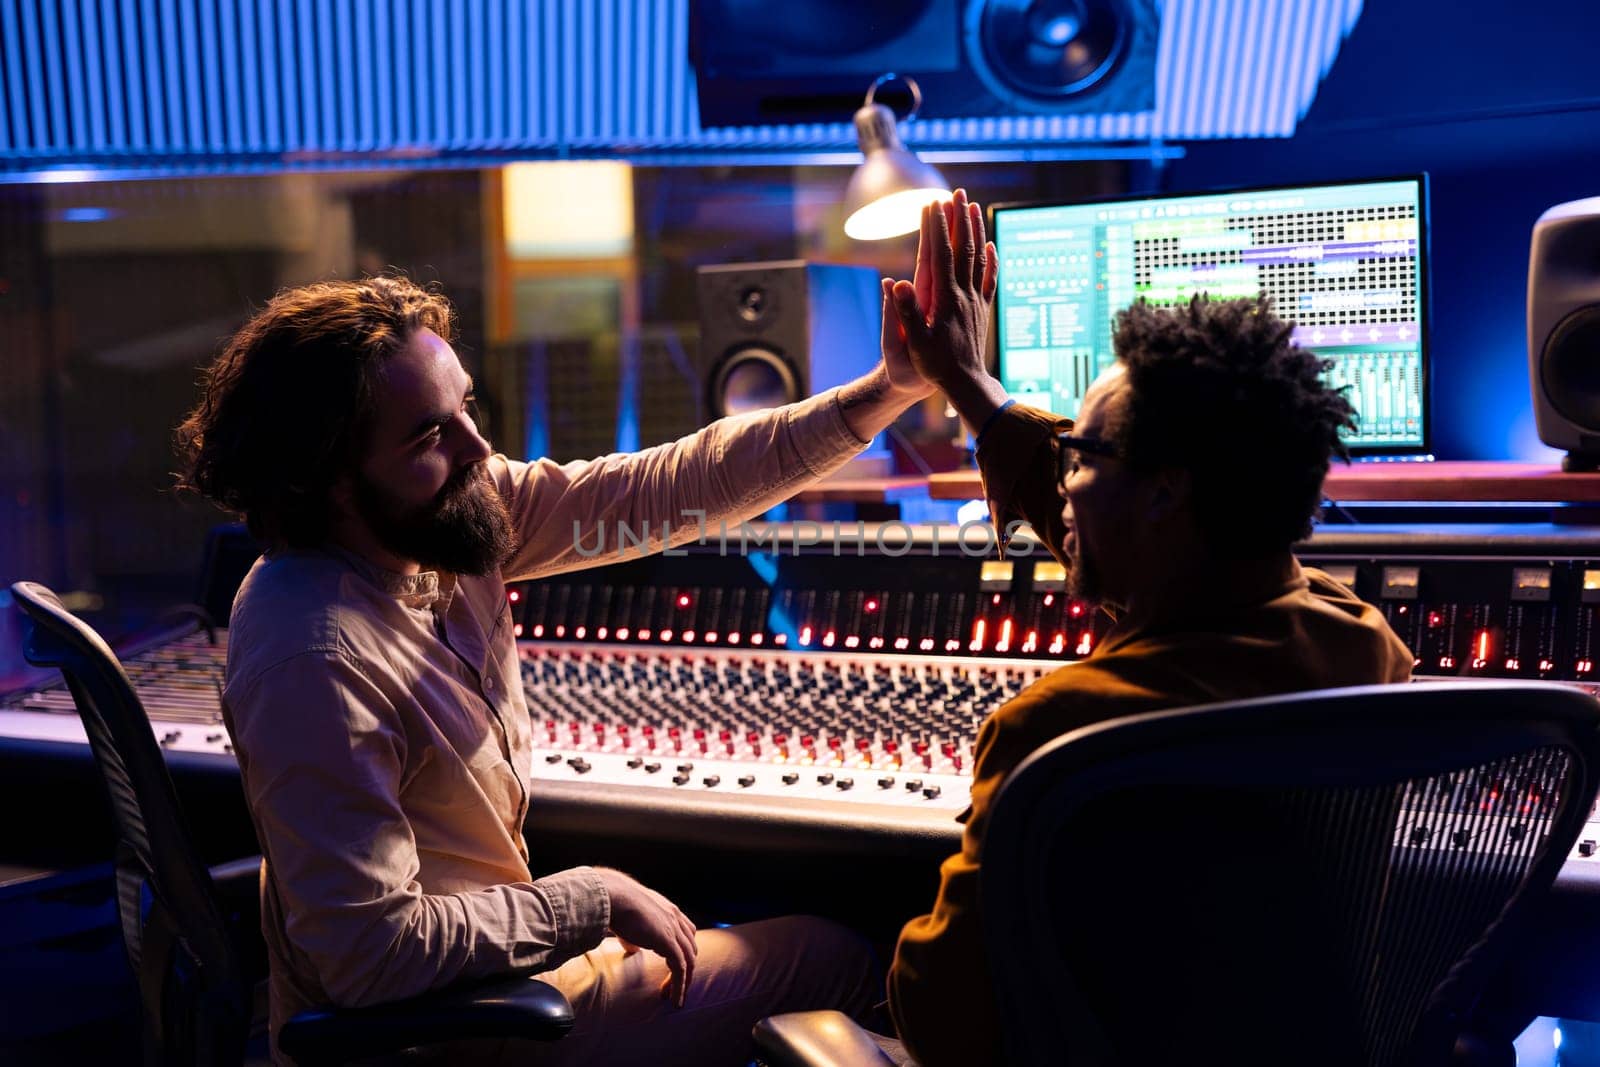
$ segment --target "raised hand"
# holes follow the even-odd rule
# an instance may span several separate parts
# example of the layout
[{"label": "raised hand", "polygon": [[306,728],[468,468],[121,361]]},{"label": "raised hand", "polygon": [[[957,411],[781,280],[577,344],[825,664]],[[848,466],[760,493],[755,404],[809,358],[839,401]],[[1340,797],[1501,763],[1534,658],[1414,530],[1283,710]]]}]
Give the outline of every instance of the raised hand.
[{"label": "raised hand", "polygon": [[923,376],[914,363],[907,348],[904,334],[892,304],[893,281],[887,278],[882,280],[883,299],[881,336],[880,340],[884,371],[890,388],[904,394],[908,400],[920,400],[936,392],[934,384]]},{"label": "raised hand", "polygon": [[952,201],[930,204],[923,212],[914,282],[896,282],[892,289],[893,304],[913,364],[922,375],[946,391],[960,408],[960,394],[967,392],[973,380],[988,377],[983,363],[990,311],[997,283],[998,267],[994,245],[988,241],[980,207],[968,201],[964,190],[956,190]]}]

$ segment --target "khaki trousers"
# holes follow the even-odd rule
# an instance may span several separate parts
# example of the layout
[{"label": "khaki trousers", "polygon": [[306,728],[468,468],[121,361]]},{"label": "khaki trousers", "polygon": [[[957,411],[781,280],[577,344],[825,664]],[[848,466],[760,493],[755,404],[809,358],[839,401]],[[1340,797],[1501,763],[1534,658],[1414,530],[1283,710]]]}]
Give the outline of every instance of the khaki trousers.
[{"label": "khaki trousers", "polygon": [[695,970],[682,1009],[666,1001],[659,991],[668,971],[662,958],[644,950],[627,956],[617,938],[608,938],[596,948],[538,977],[560,989],[572,1004],[576,1020],[573,1030],[558,1042],[467,1042],[431,1049],[421,1058],[430,1063],[480,1063],[524,1067],[627,1067],[745,1067],[755,1056],[751,1027],[764,1016],[790,1011],[835,1008],[862,1020],[883,995],[881,974],[867,942],[843,926],[817,917],[795,916],[699,931]]}]

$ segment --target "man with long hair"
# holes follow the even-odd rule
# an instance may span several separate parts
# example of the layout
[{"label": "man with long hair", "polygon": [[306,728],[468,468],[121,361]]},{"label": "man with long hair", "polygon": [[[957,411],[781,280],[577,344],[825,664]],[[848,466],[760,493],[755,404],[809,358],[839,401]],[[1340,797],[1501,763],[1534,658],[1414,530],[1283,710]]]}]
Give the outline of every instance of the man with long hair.
[{"label": "man with long hair", "polygon": [[910,405],[931,393],[897,342],[866,377],[791,405],[722,420],[669,445],[573,463],[517,462],[495,453],[472,420],[472,383],[451,346],[452,311],[442,296],[396,276],[310,285],[280,293],[232,339],[203,378],[200,402],[178,430],[184,484],[243,517],[268,549],[243,582],[234,604],[223,706],[266,864],[262,895],[273,1033],[296,1011],[312,1005],[356,1006],[412,996],[453,982],[518,969],[538,969],[574,1003],[577,1025],[564,1041],[515,1054],[551,1063],[745,1064],[754,1020],[788,1008],[837,1007],[859,1014],[875,1000],[869,954],[856,936],[823,919],[787,918],[702,932],[668,899],[616,870],[582,867],[533,879],[523,832],[533,743],[504,583],[593,564],[578,548],[594,529],[650,530],[650,550],[693,539],[698,526],[753,518],[844,463]]}]

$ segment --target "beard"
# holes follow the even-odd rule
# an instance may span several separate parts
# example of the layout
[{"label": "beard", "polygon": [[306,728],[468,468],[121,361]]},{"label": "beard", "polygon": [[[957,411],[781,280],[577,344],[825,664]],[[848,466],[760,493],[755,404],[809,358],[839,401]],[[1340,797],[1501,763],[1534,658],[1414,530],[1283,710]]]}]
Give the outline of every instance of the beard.
[{"label": "beard", "polygon": [[1069,558],[1067,570],[1067,593],[1072,599],[1084,602],[1092,606],[1099,605],[1105,596],[1101,573],[1085,550],[1083,539],[1080,533],[1076,540],[1076,554]]},{"label": "beard", "polygon": [[514,547],[510,514],[481,461],[454,473],[430,503],[409,510],[399,505],[391,494],[358,474],[355,479],[353,497],[356,510],[385,549],[426,569],[486,577],[508,559]]}]

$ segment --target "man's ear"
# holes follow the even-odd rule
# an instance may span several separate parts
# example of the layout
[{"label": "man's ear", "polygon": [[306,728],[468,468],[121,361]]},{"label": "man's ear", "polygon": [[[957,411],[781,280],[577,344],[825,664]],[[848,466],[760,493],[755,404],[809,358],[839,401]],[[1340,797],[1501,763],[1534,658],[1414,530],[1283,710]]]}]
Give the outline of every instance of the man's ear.
[{"label": "man's ear", "polygon": [[1147,500],[1147,517],[1152,521],[1164,521],[1189,509],[1192,495],[1192,474],[1188,469],[1179,467],[1164,467],[1153,476]]}]

